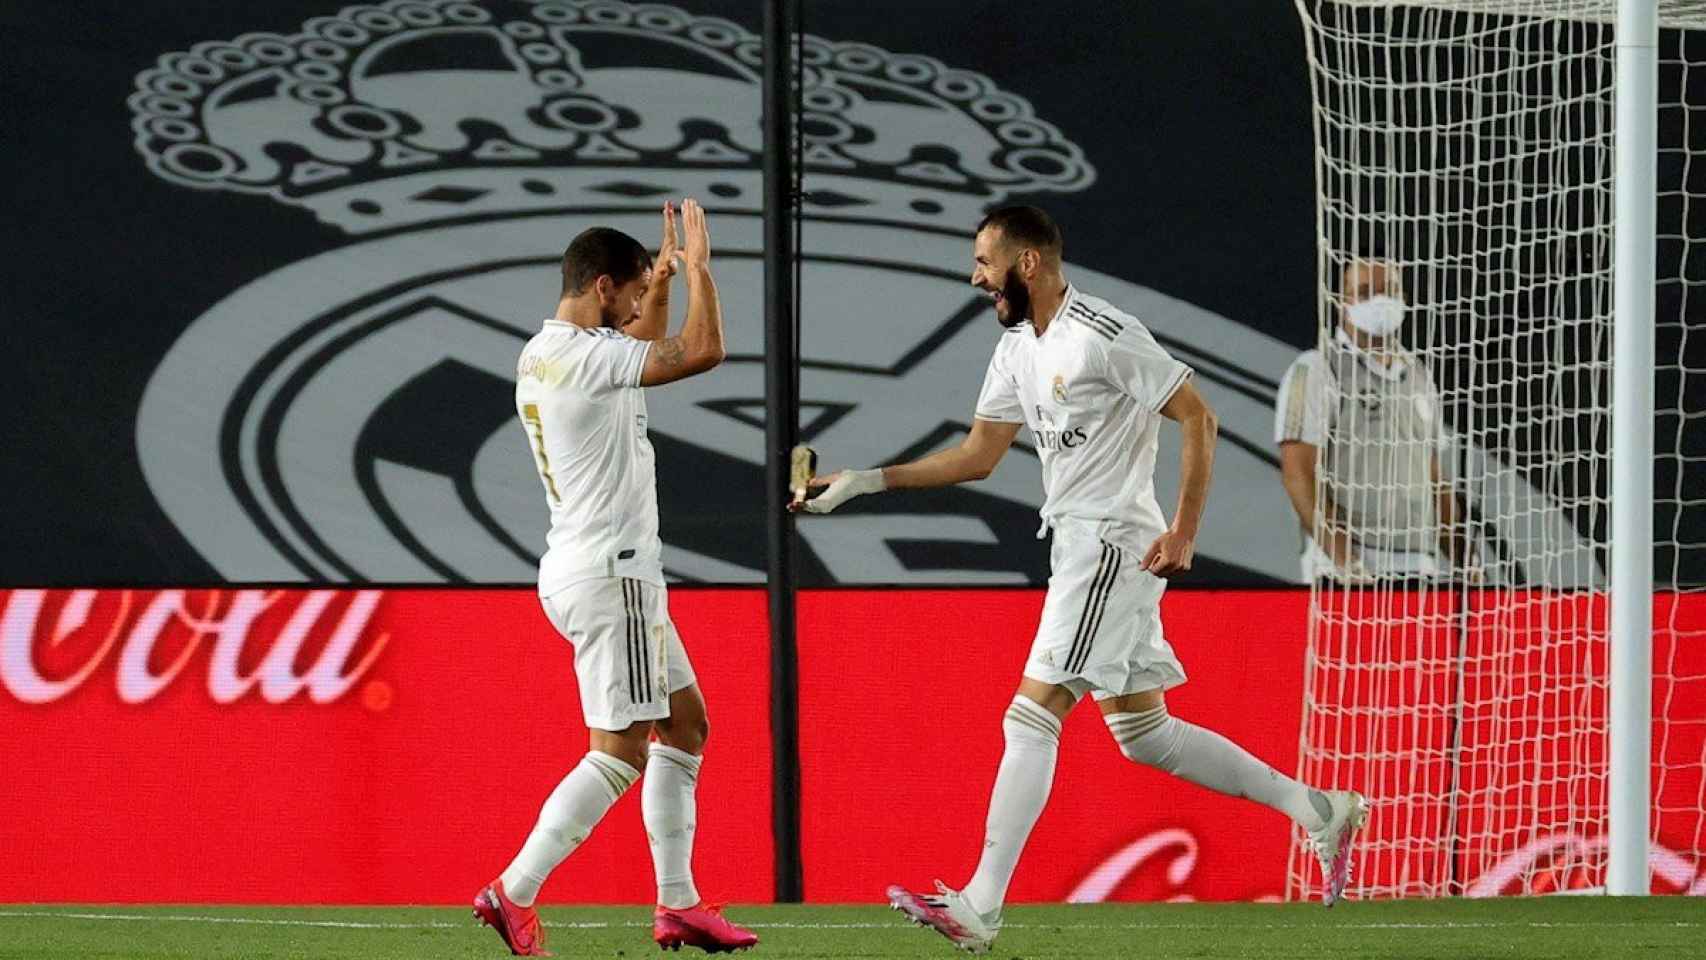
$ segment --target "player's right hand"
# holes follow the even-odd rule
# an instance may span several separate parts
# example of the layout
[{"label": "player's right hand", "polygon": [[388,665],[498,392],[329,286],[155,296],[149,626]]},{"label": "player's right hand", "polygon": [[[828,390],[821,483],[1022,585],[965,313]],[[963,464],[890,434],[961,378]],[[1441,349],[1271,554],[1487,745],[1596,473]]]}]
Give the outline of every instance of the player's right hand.
[{"label": "player's right hand", "polygon": [[1194,538],[1170,527],[1153,542],[1140,564],[1140,568],[1162,578],[1190,570],[1194,556]]},{"label": "player's right hand", "polygon": [[675,219],[675,211],[672,203],[666,202],[663,209],[663,224],[661,241],[653,266],[652,285],[666,287],[676,271],[676,261],[679,255],[679,244]]},{"label": "player's right hand", "polygon": [[812,478],[809,482],[809,489],[823,489],[822,494],[807,500],[793,500],[787,507],[792,512],[802,511],[817,514],[828,514],[848,500],[860,495],[877,492],[885,489],[882,470],[878,469],[842,471],[826,476]]},{"label": "player's right hand", "polygon": [[695,199],[688,198],[683,201],[681,212],[684,241],[682,249],[682,256],[687,267],[696,269],[707,266],[710,256],[710,244],[706,219],[703,209]]}]

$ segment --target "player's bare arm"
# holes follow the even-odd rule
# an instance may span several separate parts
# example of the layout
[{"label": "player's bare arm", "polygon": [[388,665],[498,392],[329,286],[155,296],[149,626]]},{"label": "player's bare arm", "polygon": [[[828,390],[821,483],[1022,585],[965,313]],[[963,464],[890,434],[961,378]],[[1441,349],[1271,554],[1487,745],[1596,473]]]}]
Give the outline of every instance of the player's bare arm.
[{"label": "player's bare arm", "polygon": [[653,265],[648,286],[641,299],[638,317],[623,326],[623,332],[636,339],[654,341],[664,337],[667,332],[671,283],[676,272],[679,247],[673,202],[666,202],[663,209],[661,240]]},{"label": "player's bare arm", "polygon": [[707,371],[721,363],[725,355],[722,317],[716,285],[709,268],[710,244],[704,210],[694,199],[686,199],[681,210],[682,245],[675,256],[686,282],[689,300],[684,325],[680,334],[655,341],[648,354],[641,376],[641,386],[653,386],[675,381]]},{"label": "player's bare arm", "polygon": [[988,478],[1014,441],[1021,424],[975,419],[971,430],[960,444],[908,463],[870,470],[843,471],[811,479],[810,488],[825,490],[819,497],[804,501],[796,500],[789,505],[789,510],[827,513],[854,496],[888,489],[941,487]]},{"label": "player's bare arm", "polygon": [[911,462],[882,468],[885,489],[942,487],[969,481],[982,480],[991,475],[1016,437],[1020,424],[978,419],[974,419],[972,429],[960,444]]},{"label": "player's bare arm", "polygon": [[1206,503],[1211,478],[1215,443],[1218,432],[1218,420],[1213,410],[1188,379],[1172,395],[1159,412],[1179,425],[1181,432],[1181,472],[1179,497],[1171,526],[1151,545],[1140,566],[1157,576],[1164,577],[1190,569],[1194,556],[1194,545]]},{"label": "player's bare arm", "polygon": [[1345,527],[1333,520],[1334,511],[1331,504],[1325,504],[1318,515],[1316,477],[1319,449],[1316,445],[1297,440],[1287,440],[1280,444],[1282,484],[1299,519],[1301,528],[1311,532],[1312,539],[1325,551],[1340,570],[1352,569],[1356,561],[1356,552]]}]

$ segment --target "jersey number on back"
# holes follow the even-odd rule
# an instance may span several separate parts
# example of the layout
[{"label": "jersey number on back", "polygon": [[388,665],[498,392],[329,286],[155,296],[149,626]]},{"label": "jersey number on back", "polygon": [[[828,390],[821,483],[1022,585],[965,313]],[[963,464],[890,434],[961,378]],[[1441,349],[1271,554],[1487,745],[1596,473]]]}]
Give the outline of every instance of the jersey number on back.
[{"label": "jersey number on back", "polygon": [[551,504],[556,507],[560,502],[560,497],[556,488],[546,450],[541,417],[537,404],[526,404],[523,408],[523,417],[527,427],[529,439],[534,451],[539,471],[545,483]]}]

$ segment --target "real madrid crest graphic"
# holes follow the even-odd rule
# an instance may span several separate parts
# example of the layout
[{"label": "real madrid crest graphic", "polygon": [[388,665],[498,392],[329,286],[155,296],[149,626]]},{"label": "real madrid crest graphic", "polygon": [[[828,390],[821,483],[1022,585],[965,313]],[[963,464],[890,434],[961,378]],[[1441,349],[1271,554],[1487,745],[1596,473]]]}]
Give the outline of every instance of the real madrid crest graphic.
[{"label": "real madrid crest graphic", "polygon": [[[761,580],[763,524],[722,521],[754,512],[762,482],[763,440],[758,39],[739,25],[672,7],[591,0],[439,2],[356,5],[285,35],[254,33],[165,55],[137,77],[131,103],[136,148],[154,173],[181,188],[249,195],[243,202],[303,209],[347,235],[347,243],[252,279],[192,323],[151,378],[138,421],[138,449],[151,490],[174,523],[223,577],[250,581],[531,582],[546,518],[511,399],[516,355],[554,303],[557,265],[569,237],[600,222],[653,243],[663,199],[697,196],[709,210],[731,358],[720,370],[649,394],[668,574],[682,580]],[[999,328],[969,283],[971,229],[987,208],[1008,198],[1087,191],[1097,176],[1081,150],[1019,96],[982,75],[849,40],[808,39],[805,48],[802,433],[838,465],[880,464],[950,443],[964,432]],[[1240,523],[1209,525],[1198,551],[1277,578],[1295,570],[1295,543],[1269,443],[1274,381],[1291,357],[1283,345],[1222,317],[1104,273],[1068,264],[1074,282],[1131,310],[1189,364],[1221,414],[1223,443],[1215,495],[1274,501]],[[831,582],[1025,582],[1046,576],[1046,559],[1030,539],[1042,493],[1034,454],[1017,447],[996,476],[925,511],[873,513],[799,526],[819,579]],[[1170,505],[1177,444],[1164,443],[1158,494]]]}]

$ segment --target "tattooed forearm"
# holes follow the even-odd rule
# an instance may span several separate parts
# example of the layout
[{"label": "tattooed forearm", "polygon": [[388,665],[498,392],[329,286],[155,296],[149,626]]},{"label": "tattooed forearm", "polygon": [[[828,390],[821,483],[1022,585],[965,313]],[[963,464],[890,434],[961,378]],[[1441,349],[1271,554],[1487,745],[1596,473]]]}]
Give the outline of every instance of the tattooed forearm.
[{"label": "tattooed forearm", "polygon": [[676,336],[666,338],[655,343],[653,350],[660,363],[670,367],[678,367],[685,361],[686,349],[681,337]]}]

